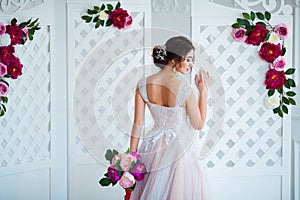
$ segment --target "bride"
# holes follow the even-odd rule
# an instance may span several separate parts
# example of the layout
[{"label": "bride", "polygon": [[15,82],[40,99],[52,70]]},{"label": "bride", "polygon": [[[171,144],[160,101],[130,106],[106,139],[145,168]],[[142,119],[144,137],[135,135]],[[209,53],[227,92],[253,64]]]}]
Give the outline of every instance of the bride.
[{"label": "bride", "polygon": [[[195,83],[199,92],[199,96],[197,99],[196,94],[188,83],[179,79],[175,74],[180,73],[185,74],[191,71],[194,61],[194,46],[186,37],[179,36],[171,38],[162,46],[157,46],[153,48],[153,60],[155,65],[161,69],[159,72],[148,77],[140,79],[136,90],[135,101],[134,123],[131,134],[130,145],[130,150],[140,154],[148,172],[142,182],[137,182],[134,190],[131,194],[130,200],[181,200],[185,199],[192,200],[201,200],[205,199],[205,194],[203,176],[199,161],[196,157],[197,153],[192,144],[197,136],[197,131],[203,128],[206,118],[209,75],[206,71],[200,70],[199,74],[195,76]],[[152,129],[145,134],[142,134],[142,130],[146,105],[148,106],[154,121]]]}]

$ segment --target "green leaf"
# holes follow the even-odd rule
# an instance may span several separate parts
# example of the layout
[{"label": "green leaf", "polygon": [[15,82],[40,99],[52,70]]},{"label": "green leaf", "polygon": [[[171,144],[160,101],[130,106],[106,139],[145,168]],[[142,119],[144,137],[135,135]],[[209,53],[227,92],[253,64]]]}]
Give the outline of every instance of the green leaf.
[{"label": "green leaf", "polygon": [[113,155],[118,155],[119,153],[117,150],[113,149]]},{"label": "green leaf", "polygon": [[19,24],[19,26],[21,29],[25,28],[27,24],[25,23],[27,22],[21,22],[23,23]]},{"label": "green leaf", "polygon": [[288,98],[290,104],[292,105],[296,105],[296,103],[294,99],[292,98]]},{"label": "green leaf", "polygon": [[292,87],[296,87],[295,81],[293,79],[289,79],[286,81],[288,81],[290,86]]},{"label": "green leaf", "polygon": [[28,25],[28,27],[32,27],[38,22],[39,18],[36,19]]},{"label": "green leaf", "polygon": [[85,15],[81,17],[82,19],[86,21],[86,23],[91,22],[92,18],[93,17]]},{"label": "green leaf", "polygon": [[111,163],[111,161],[114,156],[111,150],[109,148],[106,152],[105,156],[106,160],[110,161]]},{"label": "green leaf", "polygon": [[[8,98],[6,97],[2,97],[2,101],[5,103],[9,102],[8,101]],[[5,110],[6,110],[6,109],[5,108]]]},{"label": "green leaf", "polygon": [[87,12],[88,14],[93,15],[93,14],[97,14],[98,12],[94,10],[88,9]]},{"label": "green leaf", "polygon": [[17,23],[17,19],[15,18],[14,17],[11,21],[11,25],[15,25]]},{"label": "green leaf", "polygon": [[101,186],[107,186],[111,184],[113,182],[108,178],[102,178],[99,182]]},{"label": "green leaf", "polygon": [[268,22],[271,18],[271,13],[267,11],[265,11],[265,18]]},{"label": "green leaf", "polygon": [[268,93],[269,98],[271,96],[275,93],[275,90],[269,90]]},{"label": "green leaf", "polygon": [[296,95],[296,93],[292,91],[288,91],[287,93],[286,91],[287,96],[292,97]]},{"label": "green leaf", "polygon": [[99,17],[101,16],[97,15],[93,18],[93,22],[95,23],[99,21]]},{"label": "green leaf", "polygon": [[290,75],[294,73],[295,72],[295,68],[289,68],[285,73],[286,75]]},{"label": "green leaf", "polygon": [[115,7],[115,10],[119,9],[121,7],[121,3],[119,2],[118,2]]},{"label": "green leaf", "polygon": [[238,18],[237,21],[238,24],[242,26],[242,25],[247,26],[251,26],[249,21],[247,20]]},{"label": "green leaf", "polygon": [[255,19],[255,13],[252,11],[251,10],[250,17],[253,22]]},{"label": "green leaf", "polygon": [[289,105],[289,101],[288,98],[284,97],[282,97],[283,102],[288,105]]},{"label": "green leaf", "polygon": [[250,20],[250,15],[247,13],[242,13],[243,17],[248,20]]},{"label": "green leaf", "polygon": [[258,22],[255,24],[259,24],[263,26],[264,27],[266,27],[266,24],[263,22]]},{"label": "green leaf", "polygon": [[101,8],[100,9],[101,11],[105,9],[105,4],[102,4]]},{"label": "green leaf", "polygon": [[104,20],[100,20],[100,25],[103,26],[104,26],[104,22],[106,22]]},{"label": "green leaf", "polygon": [[111,26],[112,24],[112,20],[110,19],[109,18],[106,22],[105,26]]},{"label": "green leaf", "polygon": [[286,48],[284,46],[281,51],[281,55],[284,56],[286,52]]},{"label": "green leaf", "polygon": [[33,40],[33,35],[29,34],[28,37],[30,41]]},{"label": "green leaf", "polygon": [[263,20],[265,19],[264,14],[260,12],[256,12],[256,17],[257,15],[258,19]]},{"label": "green leaf", "polygon": [[99,11],[101,9],[97,6],[95,6],[93,7],[95,11]]},{"label": "green leaf", "polygon": [[282,106],[282,111],[286,114],[288,114],[288,110],[287,106],[283,105]]},{"label": "green leaf", "polygon": [[107,4],[107,9],[109,10],[113,10],[113,6],[111,4]]},{"label": "green leaf", "polygon": [[279,109],[278,114],[281,118],[283,118],[283,114],[282,110],[280,110]]},{"label": "green leaf", "polygon": [[242,26],[237,23],[233,23],[235,24],[232,24],[232,28],[240,28]]},{"label": "green leaf", "polygon": [[275,114],[279,112],[280,108],[281,107],[277,107],[273,109],[273,113]]},{"label": "green leaf", "polygon": [[290,86],[288,81],[286,79],[284,86],[289,89],[290,89]]},{"label": "green leaf", "polygon": [[277,90],[279,94],[280,92],[280,95],[283,91],[283,89],[282,88],[278,88]]}]

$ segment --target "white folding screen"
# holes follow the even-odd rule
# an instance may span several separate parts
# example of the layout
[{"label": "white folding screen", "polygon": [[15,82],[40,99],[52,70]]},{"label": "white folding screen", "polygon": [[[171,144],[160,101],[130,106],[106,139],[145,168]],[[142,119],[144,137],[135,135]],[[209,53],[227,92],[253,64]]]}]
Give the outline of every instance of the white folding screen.
[{"label": "white folding screen", "polygon": [[[127,10],[133,18],[133,23],[131,27],[121,31],[113,27],[101,27],[95,30],[94,25],[85,23],[80,16],[85,14],[86,10],[94,5],[91,3],[68,3],[67,7],[68,13],[68,81],[69,89],[68,93],[69,97],[69,123],[68,146],[69,151],[68,155],[69,171],[69,198],[73,200],[78,199],[97,199],[101,198],[105,199],[122,198],[124,191],[117,187],[115,189],[109,188],[103,188],[98,184],[99,179],[105,172],[106,164],[99,162],[99,155],[104,158],[105,149],[102,144],[107,140],[111,143],[110,148],[116,148],[125,151],[129,146],[129,136],[125,134],[118,123],[129,124],[128,118],[116,119],[114,111],[121,112],[124,110],[132,112],[132,108],[123,107],[130,104],[116,105],[114,101],[124,97],[124,101],[131,101],[135,85],[140,77],[143,75],[143,66],[145,62],[145,51],[141,50],[127,49],[137,42],[142,48],[145,43],[146,32],[140,29],[150,26],[150,2],[146,1],[137,2],[129,1],[123,1],[121,7]],[[95,118],[90,118],[87,113],[92,112],[95,114]],[[91,133],[92,128],[97,125],[97,131]],[[128,36],[125,40],[120,40],[123,34]],[[115,6],[115,1],[109,2],[105,1],[100,3],[110,3]],[[92,108],[88,106],[90,102],[95,100]],[[102,132],[105,139],[101,140]],[[77,102],[83,101],[83,105]],[[94,144],[94,148],[89,144]],[[122,51],[127,48],[126,52]]]},{"label": "white folding screen", "polygon": [[51,51],[53,47],[53,38],[52,34],[53,28],[53,22],[51,19],[51,13],[53,10],[53,5],[51,1],[25,1],[17,2],[0,0],[0,21],[5,24],[9,24],[12,18],[16,18],[19,22],[26,21],[31,18],[39,18],[41,28],[34,36],[34,41],[28,41],[23,47],[22,45],[16,46],[16,53],[23,65],[22,71],[23,75],[16,80],[9,80],[10,88],[8,96],[7,111],[5,115],[0,118],[0,183],[1,187],[0,194],[0,199],[51,199],[52,164],[51,143],[52,132],[51,125],[51,98],[52,90],[51,85],[52,75],[52,60]]},{"label": "white folding screen", "polygon": [[[291,149],[291,132],[290,128],[291,116],[285,116],[284,121],[264,105],[265,98],[267,94],[263,82],[267,68],[266,63],[259,58],[257,47],[239,43],[233,40],[231,34],[231,26],[244,10],[230,8],[209,3],[204,6],[195,1],[193,5],[198,6],[192,17],[192,37],[201,47],[198,59],[206,59],[202,61],[207,70],[216,70],[217,72],[214,76],[220,77],[223,85],[219,88],[215,87],[216,82],[212,82],[212,87],[220,97],[225,97],[225,108],[217,110],[216,114],[224,117],[223,125],[218,134],[220,139],[216,146],[208,138],[204,145],[213,150],[203,161],[208,169],[212,200],[225,199],[237,200],[242,199],[248,200],[253,199],[263,200],[267,199],[278,200],[290,199],[290,179],[291,167],[290,163]],[[272,24],[286,23],[290,29],[289,39],[285,43],[289,52],[286,56],[288,65],[292,65],[292,15],[280,16],[273,14]],[[216,120],[208,119],[208,129],[214,128]],[[215,99],[210,99],[211,107],[218,103]]]}]

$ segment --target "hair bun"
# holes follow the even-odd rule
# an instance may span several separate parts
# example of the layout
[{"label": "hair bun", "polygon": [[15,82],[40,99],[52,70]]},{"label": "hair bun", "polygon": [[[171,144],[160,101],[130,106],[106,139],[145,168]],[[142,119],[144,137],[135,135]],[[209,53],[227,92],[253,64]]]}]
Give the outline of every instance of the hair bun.
[{"label": "hair bun", "polygon": [[153,49],[152,55],[153,57],[154,64],[159,67],[162,68],[167,64],[167,57],[166,50],[165,46],[158,45],[160,46],[155,46]]}]

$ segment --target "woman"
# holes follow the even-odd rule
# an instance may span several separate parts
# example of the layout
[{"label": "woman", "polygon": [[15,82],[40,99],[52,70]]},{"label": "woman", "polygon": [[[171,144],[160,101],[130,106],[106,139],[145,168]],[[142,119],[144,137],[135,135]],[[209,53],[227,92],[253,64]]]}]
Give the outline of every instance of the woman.
[{"label": "woman", "polygon": [[[185,199],[192,200],[204,200],[203,180],[199,162],[196,157],[198,152],[195,152],[193,145],[194,140],[197,135],[196,130],[202,129],[204,125],[207,111],[207,101],[209,74],[202,70],[195,77],[195,83],[199,91],[199,98],[197,98],[195,93],[189,84],[184,81],[177,78],[176,73],[187,74],[192,68],[194,60],[194,48],[191,41],[181,36],[177,36],[169,39],[164,46],[158,46],[153,48],[153,60],[155,65],[162,69],[159,72],[139,81],[135,97],[135,104],[134,123],[131,135],[130,146],[130,150],[134,152],[139,152],[146,167],[148,172],[143,180],[137,184],[131,195],[131,200],[162,200],[166,199],[175,200],[181,200]],[[142,128],[144,121],[145,105],[147,104],[154,120],[153,128],[144,135],[142,135]],[[139,147],[140,138],[141,142]]]}]

